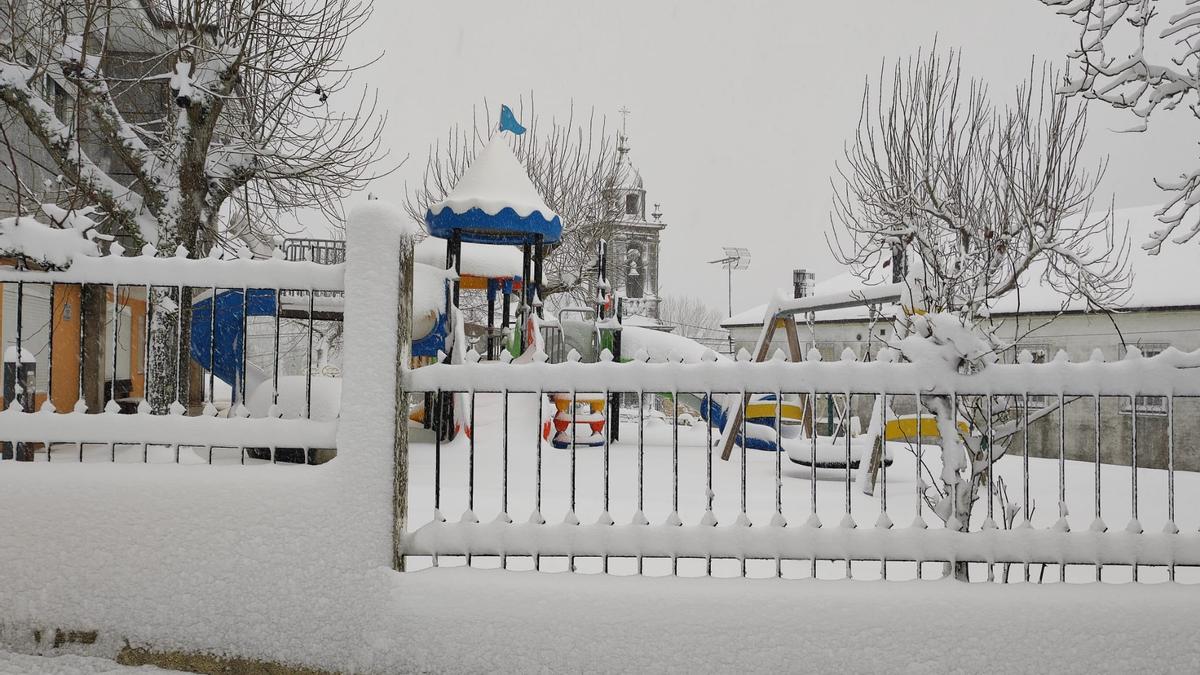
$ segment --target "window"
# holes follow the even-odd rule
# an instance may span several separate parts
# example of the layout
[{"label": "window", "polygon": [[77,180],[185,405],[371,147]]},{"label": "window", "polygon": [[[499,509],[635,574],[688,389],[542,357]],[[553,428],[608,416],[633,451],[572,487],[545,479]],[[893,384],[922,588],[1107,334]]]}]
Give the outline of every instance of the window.
[{"label": "window", "polygon": [[[1137,414],[1163,415],[1167,410],[1167,401],[1165,396],[1145,395],[1140,395],[1136,397]],[[1138,344],[1137,347],[1144,358],[1150,358],[1156,356],[1166,349],[1168,345],[1164,344]],[[1129,397],[1123,396],[1121,400],[1121,413],[1129,413],[1131,408]],[[1123,359],[1127,351],[1123,345],[1120,351]]]},{"label": "window", "polygon": [[640,213],[639,202],[639,196],[636,194],[627,194],[625,200],[625,213],[628,215],[637,215]]}]

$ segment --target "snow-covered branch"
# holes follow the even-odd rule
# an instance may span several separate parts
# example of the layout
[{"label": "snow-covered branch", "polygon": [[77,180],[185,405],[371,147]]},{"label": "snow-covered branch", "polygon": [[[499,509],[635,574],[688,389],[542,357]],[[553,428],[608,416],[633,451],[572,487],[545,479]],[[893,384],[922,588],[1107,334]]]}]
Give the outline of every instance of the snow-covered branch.
[{"label": "snow-covered branch", "polygon": [[[1068,55],[1073,72],[1060,91],[1129,111],[1134,116],[1135,125],[1126,131],[1146,131],[1153,114],[1183,107],[1189,110],[1194,118],[1200,118],[1200,3],[1183,0],[1041,0],[1044,4],[1057,8],[1057,13],[1068,17],[1080,28],[1079,46]],[[1151,254],[1157,254],[1165,242],[1182,244],[1193,240],[1200,232],[1200,182],[1195,169],[1174,179],[1161,178],[1154,181],[1167,195],[1167,200],[1157,214],[1164,227],[1157,230],[1140,246]]]},{"label": "snow-covered branch", "polygon": [[142,205],[141,196],[117,182],[96,164],[84,150],[75,131],[58,119],[53,108],[30,85],[34,73],[18,64],[0,60],[0,101],[21,118],[64,176],[106,211],[107,215],[119,222],[132,226],[136,221]]}]

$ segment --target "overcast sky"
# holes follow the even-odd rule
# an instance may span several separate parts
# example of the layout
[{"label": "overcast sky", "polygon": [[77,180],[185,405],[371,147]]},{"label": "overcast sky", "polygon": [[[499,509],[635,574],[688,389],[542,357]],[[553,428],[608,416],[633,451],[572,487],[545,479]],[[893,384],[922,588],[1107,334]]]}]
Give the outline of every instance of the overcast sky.
[{"label": "overcast sky", "polygon": [[[403,2],[376,0],[374,20],[351,42],[347,58],[360,61],[385,53],[360,79],[378,90],[390,117],[385,141],[395,157],[410,157],[401,169],[371,188],[382,197],[402,202],[405,181],[418,181],[429,146],[455,122],[469,122],[472,107],[485,97],[497,106],[533,91],[540,116],[560,113],[573,101],[577,109],[595,107],[617,123],[619,107],[628,107],[632,158],[644,177],[650,204],[661,203],[664,217],[661,293],[700,296],[723,314],[726,310],[724,272],[704,262],[717,257],[723,244],[751,249],[752,269],[734,274],[734,312],[764,301],[772,288],[789,286],[793,267],[813,269],[821,280],[841,271],[825,245],[831,197],[830,177],[856,124],[864,78],[878,71],[882,62],[914,53],[937,37],[941,45],[964,49],[964,70],[989,82],[996,99],[1008,94],[1027,72],[1033,56],[1061,60],[1078,36],[1068,22],[1035,0],[880,0],[849,2],[540,2]],[[1184,170],[1195,149],[1182,120],[1158,120],[1151,134],[1116,134],[1126,118],[1096,107],[1090,120],[1089,163],[1106,154],[1112,159],[1103,189],[1120,207],[1151,203],[1160,198],[1150,178]]]}]

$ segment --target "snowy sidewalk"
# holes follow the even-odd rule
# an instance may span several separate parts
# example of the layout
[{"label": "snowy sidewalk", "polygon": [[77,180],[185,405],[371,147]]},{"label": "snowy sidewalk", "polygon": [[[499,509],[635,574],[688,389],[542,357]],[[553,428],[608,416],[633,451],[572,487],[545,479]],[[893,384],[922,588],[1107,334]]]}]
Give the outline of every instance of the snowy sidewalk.
[{"label": "snowy sidewalk", "polygon": [[[1179,585],[963,584],[951,581],[889,582],[652,578],[443,568],[400,575],[380,568],[351,584],[309,589],[309,603],[277,598],[252,609],[226,604],[227,625],[198,625],[188,616],[175,616],[162,623],[129,625],[125,636],[138,643],[196,651],[239,642],[238,655],[287,660],[343,672],[880,672],[1136,672],[1200,671],[1200,643],[1194,638],[1200,587]],[[258,618],[247,625],[247,612]]]},{"label": "snowy sidewalk", "polygon": [[1200,671],[1200,645],[1195,638],[1196,619],[1200,614],[1200,587],[1168,585],[967,585],[951,581],[900,582],[792,581],[727,579],[673,579],[441,569],[409,574],[392,580],[395,603],[414,610],[392,617],[392,634],[371,646],[390,668],[441,671],[515,671],[870,672],[986,672],[1003,670],[1053,672],[1131,672],[1148,667],[1155,671]]}]

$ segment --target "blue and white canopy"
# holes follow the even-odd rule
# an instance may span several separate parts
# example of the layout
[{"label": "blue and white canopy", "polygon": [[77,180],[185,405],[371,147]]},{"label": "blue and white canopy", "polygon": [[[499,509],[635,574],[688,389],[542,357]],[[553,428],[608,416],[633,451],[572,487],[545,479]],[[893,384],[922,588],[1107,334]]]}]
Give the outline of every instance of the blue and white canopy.
[{"label": "blue and white canopy", "polygon": [[544,243],[556,243],[561,237],[561,218],[547,206],[529,179],[524,168],[514,155],[505,140],[498,133],[475,159],[446,199],[430,207],[425,217],[429,233],[436,237],[447,239],[457,230],[463,242],[517,245],[534,242],[540,234]]}]

